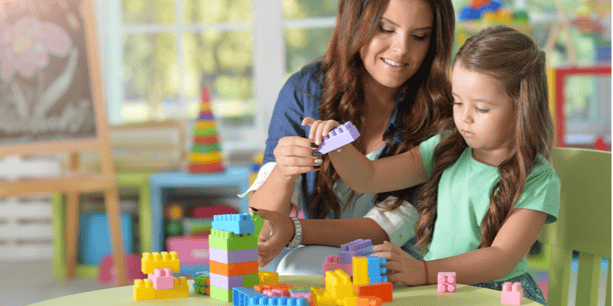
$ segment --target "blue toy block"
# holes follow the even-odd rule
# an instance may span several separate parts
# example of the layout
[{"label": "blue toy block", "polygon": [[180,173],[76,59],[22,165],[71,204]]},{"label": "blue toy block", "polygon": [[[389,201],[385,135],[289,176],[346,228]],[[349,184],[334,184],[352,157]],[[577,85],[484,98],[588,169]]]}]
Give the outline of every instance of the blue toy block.
[{"label": "blue toy block", "polygon": [[376,283],[387,282],[388,281],[388,277],[384,275],[380,275],[378,276],[369,276],[369,283],[372,284]]},{"label": "blue toy block", "polygon": [[468,6],[461,8],[460,15],[460,20],[466,21],[471,20],[473,20],[481,18],[481,10],[477,10],[469,6]]},{"label": "blue toy block", "polygon": [[261,296],[263,297],[251,298],[250,297],[248,306],[308,306],[307,298],[302,298],[280,297],[273,297]]},{"label": "blue toy block", "polygon": [[367,256],[368,264],[368,275],[371,276],[379,276],[384,275],[388,272],[387,271],[385,267],[386,263],[386,259],[381,257],[377,257]]},{"label": "blue toy block", "polygon": [[255,226],[250,214],[246,213],[247,214],[235,214],[215,215],[212,224],[213,229],[216,229],[234,233],[235,234],[247,234],[255,232]]},{"label": "blue toy block", "polygon": [[[107,216],[104,212],[100,213],[96,212],[82,214],[79,218],[79,262],[84,265],[99,265],[103,257],[111,253],[111,247]],[[121,215],[120,220],[122,231],[122,240],[126,253],[132,253],[134,249],[133,244],[133,215],[124,211]]]},{"label": "blue toy block", "polygon": [[495,12],[503,6],[503,3],[499,1],[493,0],[485,6],[480,10],[482,14],[489,11]]},{"label": "blue toy block", "polygon": [[339,263],[343,263],[352,264],[352,257],[357,256],[365,256],[369,255],[373,253],[372,248],[371,240],[369,239],[363,240],[365,239],[358,239],[353,241],[346,244],[342,244],[339,252]]},{"label": "blue toy block", "polygon": [[360,135],[355,126],[350,122],[348,122],[342,125],[341,125],[329,132],[329,135],[324,137],[322,142],[317,151],[323,154],[327,153],[343,146],[352,142],[356,140]]},{"label": "blue toy block", "polygon": [[233,291],[233,306],[245,306],[249,305],[249,300],[252,298],[260,297],[261,296],[262,297],[266,296],[252,288],[241,287],[237,287],[232,289]]}]

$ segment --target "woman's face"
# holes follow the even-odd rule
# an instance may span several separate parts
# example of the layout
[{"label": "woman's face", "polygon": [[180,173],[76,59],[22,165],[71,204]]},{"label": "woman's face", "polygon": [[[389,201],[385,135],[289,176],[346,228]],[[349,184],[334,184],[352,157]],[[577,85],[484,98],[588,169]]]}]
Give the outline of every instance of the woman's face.
[{"label": "woman's face", "polygon": [[368,42],[360,50],[360,55],[368,74],[365,82],[370,86],[383,86],[389,88],[398,88],[413,75],[420,67],[428,51],[433,30],[433,15],[430,5],[422,0],[391,0],[379,21],[378,29]]}]

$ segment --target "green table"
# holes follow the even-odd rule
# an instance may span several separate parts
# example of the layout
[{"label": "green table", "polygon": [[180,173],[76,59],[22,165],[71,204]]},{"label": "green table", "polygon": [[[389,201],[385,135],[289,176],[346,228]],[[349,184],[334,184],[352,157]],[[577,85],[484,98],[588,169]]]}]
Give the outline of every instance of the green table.
[{"label": "green table", "polygon": [[[500,291],[465,285],[457,285],[457,291],[453,293],[438,293],[436,285],[409,287],[397,283],[394,288],[393,301],[382,305],[388,306],[397,305],[458,306],[465,305],[476,306],[485,305],[489,306],[500,305],[501,293]],[[193,290],[193,280],[188,280],[191,295],[187,298],[156,300],[134,301],[132,293],[132,286],[126,286],[94,291],[62,297],[33,304],[37,306],[52,305],[85,305],[89,306],[102,305],[191,305],[211,305],[228,306],[233,304],[212,299],[207,296],[196,294]],[[294,285],[295,288],[303,288],[312,287],[323,288],[323,276],[281,276],[280,282]],[[524,298],[522,305],[542,305],[531,300]]]},{"label": "green table", "polygon": [[[150,198],[149,179],[152,173],[151,171],[127,171],[116,173],[117,183],[119,189],[126,188],[134,188],[138,190],[138,207],[139,237],[140,245],[137,249],[140,253],[147,252],[151,252],[151,211]],[[53,227],[53,240],[54,250],[53,263],[55,276],[59,278],[64,278],[66,274],[64,265],[65,253],[65,209],[66,197],[62,194],[54,194],[52,197],[53,215],[52,221]],[[98,265],[76,265],[75,277],[90,277],[94,278],[98,276],[99,270]]]}]

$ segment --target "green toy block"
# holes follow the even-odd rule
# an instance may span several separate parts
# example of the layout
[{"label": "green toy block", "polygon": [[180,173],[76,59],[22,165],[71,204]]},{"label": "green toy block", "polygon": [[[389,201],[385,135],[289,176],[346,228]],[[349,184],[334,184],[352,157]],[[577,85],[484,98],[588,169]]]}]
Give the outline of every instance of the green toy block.
[{"label": "green toy block", "polygon": [[212,127],[208,128],[196,128],[194,131],[194,135],[200,136],[204,136],[215,135],[217,134],[216,128],[215,127]]},{"label": "green toy block", "polygon": [[211,298],[222,301],[227,302],[232,302],[232,289],[226,289],[213,286],[211,286],[210,289],[210,294]]},{"label": "green toy block", "polygon": [[221,151],[221,147],[217,142],[216,144],[212,144],[206,145],[205,144],[193,145],[192,148],[191,152],[198,153],[202,153],[219,152]]},{"label": "green toy block", "polygon": [[212,229],[209,238],[209,247],[226,251],[242,250],[249,249],[257,248],[257,237],[258,237],[255,233],[245,234],[235,234],[228,232],[223,231],[216,229]]},{"label": "green toy block", "polygon": [[259,281],[259,275],[256,273],[254,274],[243,275],[243,287],[252,287],[260,284]]},{"label": "green toy block", "polygon": [[514,19],[519,20],[527,20],[529,19],[529,15],[527,10],[516,10],[514,13]]},{"label": "green toy block", "polygon": [[251,212],[251,217],[254,222],[254,228],[255,226],[254,234],[257,238],[258,237],[263,227],[265,220],[260,216],[256,214],[252,213]]}]

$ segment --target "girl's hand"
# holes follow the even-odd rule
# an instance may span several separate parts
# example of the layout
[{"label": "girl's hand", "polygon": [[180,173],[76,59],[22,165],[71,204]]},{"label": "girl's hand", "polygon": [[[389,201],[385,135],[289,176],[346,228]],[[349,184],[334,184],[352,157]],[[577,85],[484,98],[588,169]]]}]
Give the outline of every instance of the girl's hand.
[{"label": "girl's hand", "polygon": [[413,258],[412,256],[405,252],[398,246],[387,241],[382,244],[373,246],[373,250],[375,253],[369,256],[382,257],[386,259],[386,265],[388,281],[392,283],[401,282],[409,286],[421,285],[425,284],[426,278],[423,263]]},{"label": "girl's hand", "polygon": [[316,151],[317,145],[312,144],[312,141],[306,138],[294,136],[287,136],[280,139],[273,152],[277,163],[276,166],[285,177],[295,180],[299,174],[310,172],[317,170],[322,163],[321,154]]},{"label": "girl's hand", "polygon": [[309,139],[313,140],[317,146],[322,143],[323,137],[328,136],[328,132],[341,125],[337,121],[333,120],[326,120],[324,121],[320,120],[316,120],[310,117],[303,118],[302,124],[303,126],[310,125],[311,127],[309,134]]},{"label": "girl's hand", "polygon": [[264,244],[258,244],[258,264],[260,268],[266,265],[275,258],[292,239],[294,235],[295,227],[292,219],[287,216],[275,211],[262,209],[252,211],[259,215],[265,220],[266,220],[271,232]]}]

